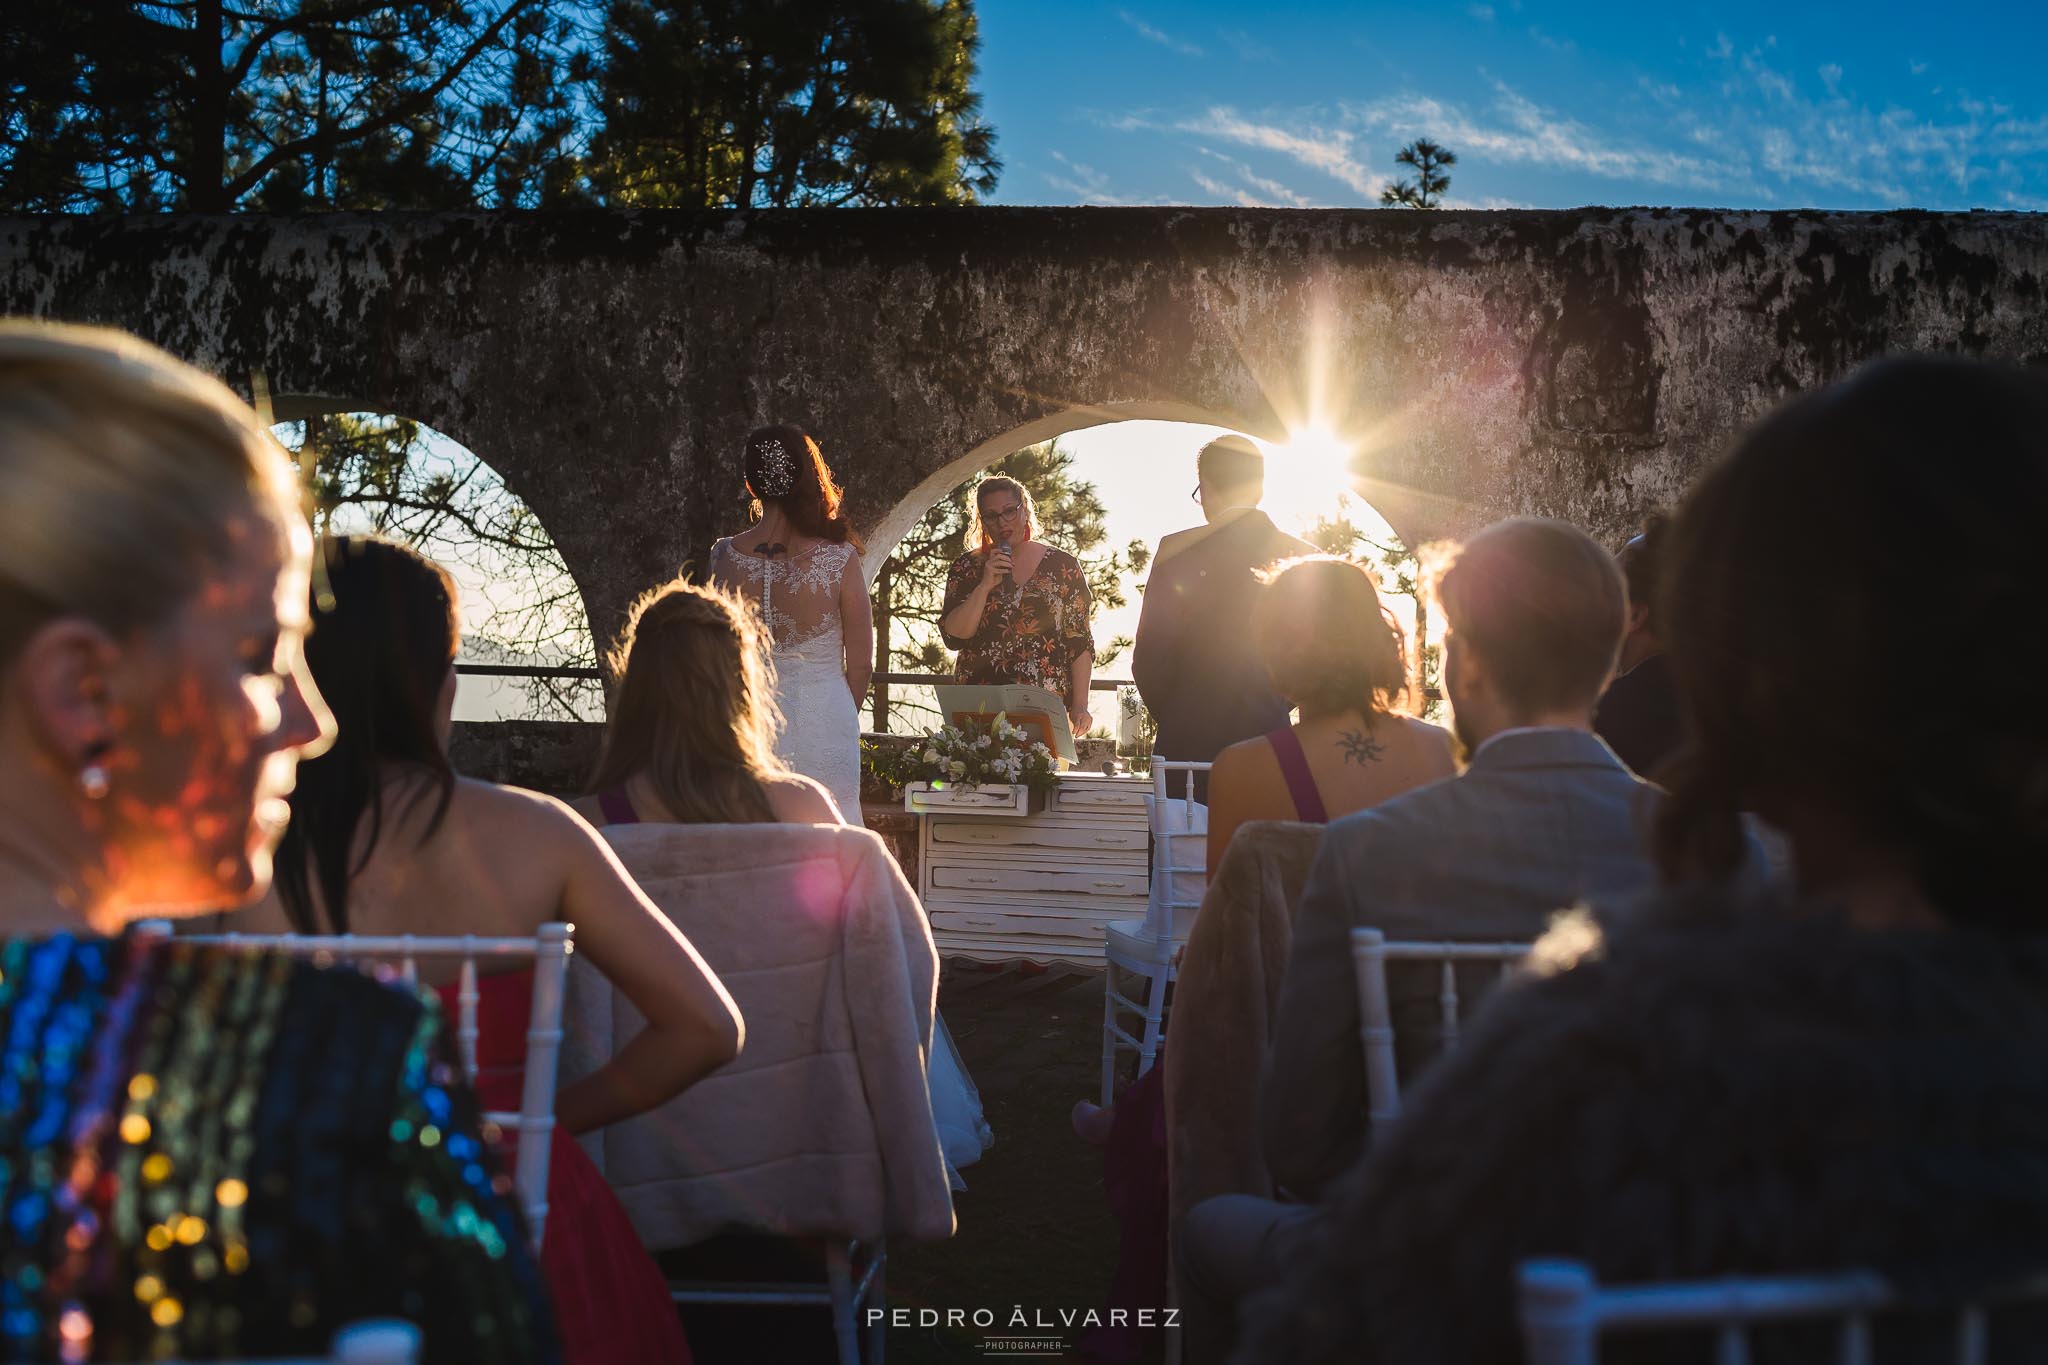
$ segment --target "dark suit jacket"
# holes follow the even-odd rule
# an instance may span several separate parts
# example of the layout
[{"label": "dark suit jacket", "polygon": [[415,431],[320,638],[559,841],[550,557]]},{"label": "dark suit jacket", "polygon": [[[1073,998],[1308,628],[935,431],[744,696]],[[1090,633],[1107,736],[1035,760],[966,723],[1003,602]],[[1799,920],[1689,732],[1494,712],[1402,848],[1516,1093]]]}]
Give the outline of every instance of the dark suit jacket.
[{"label": "dark suit jacket", "polygon": [[[1641,837],[1660,792],[1631,774],[1596,736],[1578,731],[1546,729],[1504,734],[1482,747],[1467,770],[1331,823],[1303,891],[1276,1014],[1261,1102],[1262,1141],[1274,1182],[1309,1198],[1356,1159],[1366,1135],[1367,1106],[1359,1006],[1349,936],[1353,927],[1380,927],[1390,940],[1533,941],[1544,933],[1553,914],[1584,902],[1603,904],[1648,888],[1654,875]],[[1436,1048],[1435,968],[1404,963],[1389,973],[1399,1073],[1414,1071]],[[1469,1000],[1492,984],[1476,971],[1459,989]]]},{"label": "dark suit jacket", "polygon": [[1676,752],[1680,738],[1679,705],[1675,677],[1667,655],[1659,652],[1613,680],[1600,702],[1594,716],[1594,730],[1635,773],[1654,780],[1663,764]]},{"label": "dark suit jacket", "polygon": [[1154,751],[1163,758],[1207,762],[1232,744],[1287,725],[1289,705],[1275,693],[1250,635],[1258,586],[1253,572],[1285,559],[1315,553],[1314,546],[1278,530],[1264,512],[1252,508],[1222,523],[1178,532],[1162,540],[1147,582],[1132,655],[1132,677],[1159,727]]}]

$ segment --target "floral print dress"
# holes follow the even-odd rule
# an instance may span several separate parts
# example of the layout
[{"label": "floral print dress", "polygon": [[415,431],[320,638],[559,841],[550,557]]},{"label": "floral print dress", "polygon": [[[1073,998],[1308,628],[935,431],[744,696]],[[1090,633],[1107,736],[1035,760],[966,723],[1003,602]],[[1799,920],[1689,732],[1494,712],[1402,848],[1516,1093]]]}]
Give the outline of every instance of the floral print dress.
[{"label": "floral print dress", "polygon": [[[1048,546],[1037,570],[1020,585],[1011,580],[992,589],[978,629],[971,639],[944,633],[945,643],[958,651],[955,676],[959,683],[976,685],[1020,685],[1046,688],[1073,707],[1071,666],[1076,659],[1095,652],[1091,631],[1092,600],[1082,566],[1070,553]],[[948,614],[971,594],[981,578],[987,551],[973,551],[955,560],[949,571],[942,615]]]}]

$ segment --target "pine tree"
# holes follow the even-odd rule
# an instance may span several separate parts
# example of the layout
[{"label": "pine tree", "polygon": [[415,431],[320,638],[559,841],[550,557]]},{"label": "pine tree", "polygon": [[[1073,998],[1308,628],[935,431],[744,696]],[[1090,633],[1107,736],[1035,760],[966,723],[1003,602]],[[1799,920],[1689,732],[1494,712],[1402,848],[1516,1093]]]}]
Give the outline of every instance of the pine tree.
[{"label": "pine tree", "polygon": [[1452,180],[1446,170],[1457,163],[1456,154],[1424,137],[1410,143],[1396,154],[1396,162],[1416,169],[1416,178],[1397,180],[1381,192],[1382,205],[1430,209],[1438,207]]}]

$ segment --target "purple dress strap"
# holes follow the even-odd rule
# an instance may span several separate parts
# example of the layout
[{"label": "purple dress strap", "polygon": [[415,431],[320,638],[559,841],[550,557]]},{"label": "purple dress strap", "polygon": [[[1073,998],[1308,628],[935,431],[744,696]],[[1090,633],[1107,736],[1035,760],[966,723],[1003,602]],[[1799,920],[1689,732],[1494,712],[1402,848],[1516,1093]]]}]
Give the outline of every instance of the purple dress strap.
[{"label": "purple dress strap", "polygon": [[1327,812],[1309,767],[1304,750],[1298,737],[1290,727],[1280,727],[1266,736],[1273,749],[1300,821],[1314,824],[1327,824]]},{"label": "purple dress strap", "polygon": [[597,793],[597,801],[607,824],[618,825],[639,823],[639,818],[623,786],[603,790]]}]

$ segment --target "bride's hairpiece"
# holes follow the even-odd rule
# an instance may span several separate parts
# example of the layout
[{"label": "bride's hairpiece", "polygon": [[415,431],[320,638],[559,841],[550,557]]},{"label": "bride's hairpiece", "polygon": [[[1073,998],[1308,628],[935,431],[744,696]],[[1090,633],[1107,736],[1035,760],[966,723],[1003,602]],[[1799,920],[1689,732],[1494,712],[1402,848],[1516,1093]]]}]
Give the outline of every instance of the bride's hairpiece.
[{"label": "bride's hairpiece", "polygon": [[769,437],[758,441],[751,449],[753,469],[750,473],[750,482],[757,498],[777,498],[786,496],[793,490],[795,479],[795,465],[782,439]]}]

